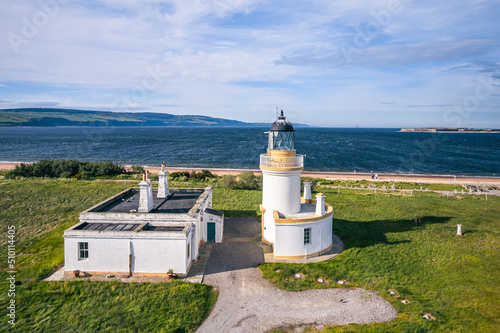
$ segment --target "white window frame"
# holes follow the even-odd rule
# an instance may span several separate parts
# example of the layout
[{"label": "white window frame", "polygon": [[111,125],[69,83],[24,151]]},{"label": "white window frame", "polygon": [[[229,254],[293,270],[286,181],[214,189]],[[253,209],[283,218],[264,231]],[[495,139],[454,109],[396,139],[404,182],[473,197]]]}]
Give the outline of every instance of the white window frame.
[{"label": "white window frame", "polygon": [[311,243],[311,228],[305,228],[303,234],[304,245],[310,245]]},{"label": "white window frame", "polygon": [[89,251],[88,242],[78,242],[78,260],[87,260],[89,257]]}]

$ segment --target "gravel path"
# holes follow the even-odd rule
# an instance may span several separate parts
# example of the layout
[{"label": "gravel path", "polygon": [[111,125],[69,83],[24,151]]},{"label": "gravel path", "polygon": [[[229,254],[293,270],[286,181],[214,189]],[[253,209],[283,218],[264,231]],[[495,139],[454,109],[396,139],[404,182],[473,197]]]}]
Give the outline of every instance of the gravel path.
[{"label": "gravel path", "polygon": [[229,219],[228,224],[235,224],[226,229],[229,233],[224,243],[214,245],[205,272],[204,283],[216,287],[219,291],[219,298],[211,314],[197,332],[265,332],[278,327],[308,324],[334,324],[365,323],[387,321],[394,319],[397,315],[395,309],[375,292],[362,289],[333,289],[311,290],[296,292],[290,292],[278,289],[263,279],[260,271],[255,266],[265,261],[262,249],[256,245],[249,242],[231,242],[231,236],[241,234],[240,228],[246,226],[252,230],[256,230],[255,220],[247,220]]}]

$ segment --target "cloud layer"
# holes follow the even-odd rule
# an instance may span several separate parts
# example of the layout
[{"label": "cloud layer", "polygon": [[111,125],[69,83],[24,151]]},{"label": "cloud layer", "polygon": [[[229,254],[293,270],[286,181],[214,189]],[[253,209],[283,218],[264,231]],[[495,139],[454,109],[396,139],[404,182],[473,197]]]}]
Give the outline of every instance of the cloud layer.
[{"label": "cloud layer", "polygon": [[292,121],[325,126],[363,126],[367,127],[438,126],[500,127],[500,27],[497,23],[500,7],[499,1],[407,1],[401,0],[369,1],[341,1],[319,0],[300,1],[206,0],[187,1],[121,0],[89,1],[47,0],[18,2],[1,0],[0,25],[0,107],[47,106],[109,110],[138,110],[184,114],[199,114],[259,122],[272,121],[275,106],[284,108]]}]

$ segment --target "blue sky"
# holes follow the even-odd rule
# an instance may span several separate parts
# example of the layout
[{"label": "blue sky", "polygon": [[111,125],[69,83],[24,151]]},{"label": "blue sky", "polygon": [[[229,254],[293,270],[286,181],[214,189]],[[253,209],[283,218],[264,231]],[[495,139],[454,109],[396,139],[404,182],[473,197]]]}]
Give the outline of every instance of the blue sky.
[{"label": "blue sky", "polygon": [[174,1],[132,0],[76,1],[64,0],[14,1],[0,0],[0,108],[25,107],[53,107],[121,111],[197,114],[254,122],[273,122],[276,107],[284,109],[290,121],[319,126],[354,127],[411,127],[428,126],[500,128],[500,2],[484,0],[401,1],[397,0],[348,1],[320,0],[298,1],[210,0]]}]

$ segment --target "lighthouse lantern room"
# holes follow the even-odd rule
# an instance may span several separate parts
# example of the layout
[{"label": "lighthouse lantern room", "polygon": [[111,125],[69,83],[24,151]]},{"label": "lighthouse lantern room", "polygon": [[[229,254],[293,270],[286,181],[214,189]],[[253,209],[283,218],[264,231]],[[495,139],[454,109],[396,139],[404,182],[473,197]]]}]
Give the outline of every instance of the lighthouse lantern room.
[{"label": "lighthouse lantern room", "polygon": [[269,132],[268,150],[281,150],[290,151],[294,150],[294,129],[291,123],[287,121],[284,115],[282,110],[281,114],[278,118],[278,120],[273,123]]},{"label": "lighthouse lantern room", "polygon": [[294,129],[292,124],[287,121],[282,110],[281,114],[272,125],[268,135],[268,146],[267,153],[260,156],[260,168],[263,174],[263,194],[261,207],[262,217],[262,242],[273,246],[275,260],[301,259],[319,255],[329,250],[332,245],[332,221],[333,211],[332,207],[324,202],[324,196],[320,195],[317,200],[310,199],[310,183],[305,184],[304,188],[308,191],[302,199],[300,193],[301,183],[300,176],[303,169],[303,155],[297,155],[294,146]]}]

